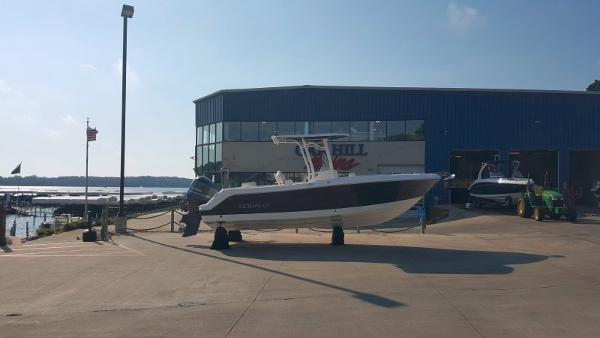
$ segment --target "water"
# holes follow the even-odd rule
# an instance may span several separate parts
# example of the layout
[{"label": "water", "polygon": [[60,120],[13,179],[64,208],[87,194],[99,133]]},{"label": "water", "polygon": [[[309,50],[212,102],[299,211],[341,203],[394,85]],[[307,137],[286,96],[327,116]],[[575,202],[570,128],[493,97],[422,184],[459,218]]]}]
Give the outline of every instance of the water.
[{"label": "water", "polygon": [[[32,236],[36,234],[36,230],[44,220],[43,216],[38,216],[34,218],[33,216],[28,216],[6,215],[6,232],[9,233],[14,221],[16,220],[16,236],[22,238],[26,237],[26,224],[29,223],[29,235]],[[43,192],[51,194],[54,192],[58,194],[69,193],[85,193],[85,187],[62,186],[23,186],[19,187],[13,186],[0,186],[0,196],[9,191],[14,191],[18,190],[22,192]],[[124,193],[129,194],[154,194],[159,195],[167,193],[178,193],[182,194],[186,192],[187,188],[153,187],[125,187]],[[119,187],[88,187],[89,193],[96,193],[100,192],[110,194],[119,194]],[[46,215],[46,222],[53,222],[52,212],[55,210],[52,208],[47,208],[42,210]]]},{"label": "water", "polygon": [[16,220],[16,237],[22,238],[26,238],[26,232],[27,222],[29,225],[29,236],[32,236],[36,234],[36,230],[44,220],[44,216],[39,214],[40,212],[46,215],[46,222],[52,223],[53,219],[52,214],[55,208],[45,208],[41,210],[39,209],[37,210],[38,216],[34,218],[33,216],[28,216],[6,215],[6,230],[7,236],[10,232],[10,229]]},{"label": "water", "polygon": [[[25,192],[30,191],[35,191],[51,193],[54,192],[81,193],[85,191],[85,187],[61,186],[19,186],[21,187],[13,186],[0,186],[0,195],[7,191],[15,191],[17,190]],[[148,193],[161,194],[169,192],[184,193],[188,188],[153,187],[125,187],[124,192],[127,193]],[[88,192],[99,192],[117,194],[119,193],[119,187],[88,187]]]}]

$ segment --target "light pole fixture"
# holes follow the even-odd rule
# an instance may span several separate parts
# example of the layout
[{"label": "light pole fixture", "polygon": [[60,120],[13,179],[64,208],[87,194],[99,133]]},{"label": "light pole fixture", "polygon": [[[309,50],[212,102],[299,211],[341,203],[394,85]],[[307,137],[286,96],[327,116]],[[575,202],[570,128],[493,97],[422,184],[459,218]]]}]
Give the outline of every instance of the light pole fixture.
[{"label": "light pole fixture", "polygon": [[123,47],[122,70],[122,108],[121,131],[121,150],[120,175],[119,208],[119,219],[117,223],[117,232],[126,232],[126,219],[124,207],[124,186],[125,164],[125,136],[126,114],[126,79],[127,57],[127,19],[133,17],[134,7],[129,5],[124,4],[122,8],[121,15],[123,18]]}]

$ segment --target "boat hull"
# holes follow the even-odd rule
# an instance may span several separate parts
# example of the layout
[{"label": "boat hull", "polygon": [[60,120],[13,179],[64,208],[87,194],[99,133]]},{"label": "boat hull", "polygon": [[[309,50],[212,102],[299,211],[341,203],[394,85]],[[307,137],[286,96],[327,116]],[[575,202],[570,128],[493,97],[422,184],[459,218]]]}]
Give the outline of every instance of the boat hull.
[{"label": "boat hull", "polygon": [[512,179],[500,178],[498,179],[477,179],[469,188],[469,194],[471,202],[479,204],[493,204],[502,205],[508,207],[516,204],[522,193],[526,188],[529,181],[528,179]]},{"label": "boat hull", "polygon": [[300,183],[289,186],[273,186],[262,191],[249,189],[244,191],[230,192],[228,197],[214,196],[218,203],[213,201],[213,206],[202,205],[200,209],[203,223],[212,228],[222,225],[229,230],[254,229],[268,228],[275,229],[310,227],[319,228],[329,228],[334,224],[339,224],[345,227],[368,226],[380,224],[395,218],[415,205],[439,179],[438,175],[425,174],[420,176],[406,175],[377,175],[376,182],[364,177],[358,178],[339,179],[323,182]]}]

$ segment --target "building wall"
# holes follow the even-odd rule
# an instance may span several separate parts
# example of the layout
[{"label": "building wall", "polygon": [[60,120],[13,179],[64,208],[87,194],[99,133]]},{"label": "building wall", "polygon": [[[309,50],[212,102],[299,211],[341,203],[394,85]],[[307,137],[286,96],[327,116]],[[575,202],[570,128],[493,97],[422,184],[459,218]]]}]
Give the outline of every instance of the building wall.
[{"label": "building wall", "polygon": [[[349,172],[360,174],[370,174],[377,173],[379,165],[416,167],[425,165],[425,141],[399,141],[397,142],[368,142],[360,143],[346,142],[332,143],[333,158],[338,161],[343,161]],[[285,172],[300,172],[305,171],[302,158],[296,150],[296,146],[288,144],[276,145],[266,142],[223,142],[223,167],[232,172],[275,172],[279,170]]]},{"label": "building wall", "polygon": [[[510,151],[539,150],[557,150],[559,159],[558,163],[559,181],[563,182],[569,179],[570,152],[574,150],[600,150],[600,93],[582,92],[499,90],[456,89],[321,87],[302,86],[296,87],[222,91],[196,101],[196,121],[319,121],[336,120],[340,121],[357,120],[425,120],[425,165],[428,172],[448,171],[450,167],[449,153],[455,150],[495,150],[499,152],[501,159],[508,159]],[[433,191],[443,200],[447,193],[439,186]]]}]

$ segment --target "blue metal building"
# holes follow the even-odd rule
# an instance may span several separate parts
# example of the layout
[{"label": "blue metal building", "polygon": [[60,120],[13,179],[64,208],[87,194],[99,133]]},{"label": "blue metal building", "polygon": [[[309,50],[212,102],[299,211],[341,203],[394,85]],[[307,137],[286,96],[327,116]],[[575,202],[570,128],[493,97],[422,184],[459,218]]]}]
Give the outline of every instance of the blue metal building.
[{"label": "blue metal building", "polygon": [[[509,159],[512,154],[529,151],[552,151],[557,156],[557,180],[561,183],[572,179],[577,174],[571,172],[573,157],[582,158],[592,156],[591,165],[597,166],[600,144],[600,93],[568,91],[416,88],[415,88],[360,87],[297,86],[219,91],[194,101],[196,108],[196,125],[198,132],[197,150],[202,144],[202,127],[214,123],[217,129],[223,128],[222,123],[246,121],[371,121],[424,120],[424,134],[425,152],[424,169],[428,172],[451,171],[451,155],[459,151],[495,151],[501,159]],[[443,199],[448,196],[440,189],[433,193]],[[197,167],[197,172],[205,172],[201,162]],[[586,156],[573,155],[581,151],[587,151]],[[222,154],[214,155],[217,161]],[[218,164],[211,169],[217,172]],[[197,159],[203,155],[197,153]]]}]

